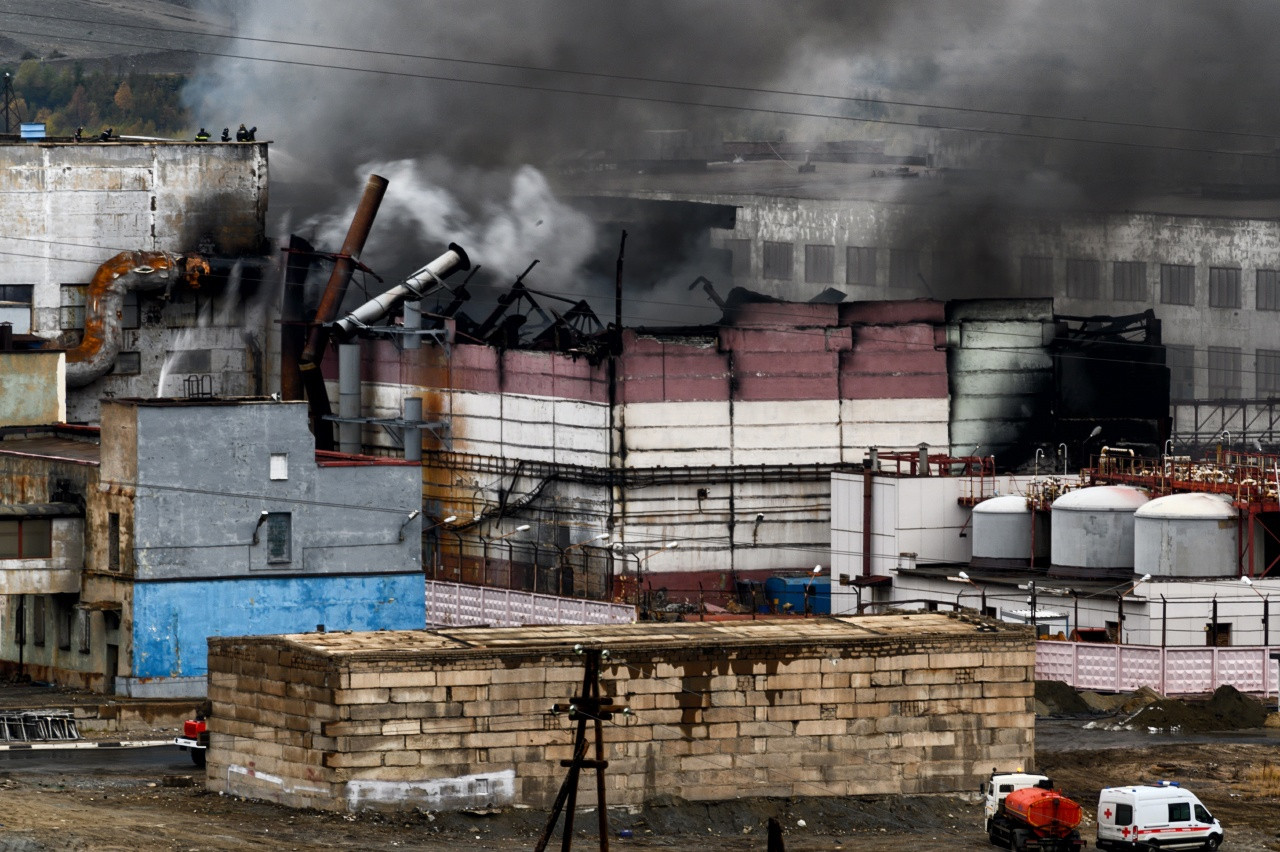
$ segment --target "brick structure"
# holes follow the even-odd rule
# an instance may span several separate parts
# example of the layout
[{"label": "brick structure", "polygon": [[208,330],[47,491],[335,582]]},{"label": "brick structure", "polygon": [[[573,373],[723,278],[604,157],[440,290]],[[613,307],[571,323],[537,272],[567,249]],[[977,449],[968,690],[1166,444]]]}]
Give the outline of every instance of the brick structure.
[{"label": "brick structure", "polygon": [[[847,618],[489,629],[210,638],[209,695],[213,703],[208,771],[209,789],[297,806],[339,810],[408,807],[438,809],[519,804],[548,808],[566,772],[558,762],[571,756],[572,725],[550,709],[580,691],[583,668],[575,644],[606,648],[601,692],[635,711],[605,725],[609,805],[635,805],[662,793],[699,801],[752,796],[826,796],[941,792],[973,789],[992,766],[1032,766],[1034,746],[1034,647],[1029,629],[933,612]],[[588,771],[581,784],[580,805],[594,803],[594,784]]]}]

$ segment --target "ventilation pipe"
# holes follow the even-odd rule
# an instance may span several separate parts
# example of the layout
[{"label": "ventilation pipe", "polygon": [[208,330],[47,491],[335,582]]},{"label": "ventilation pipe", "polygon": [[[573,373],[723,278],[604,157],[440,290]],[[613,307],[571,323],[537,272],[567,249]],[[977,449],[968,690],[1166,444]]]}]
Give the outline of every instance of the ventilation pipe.
[{"label": "ventilation pipe", "polygon": [[193,288],[198,287],[199,276],[210,272],[209,264],[198,255],[161,252],[122,252],[100,266],[88,286],[84,334],[80,344],[66,353],[66,385],[73,388],[87,385],[107,373],[118,355],[121,343],[120,318],[125,293],[130,290],[151,290],[163,287],[168,291],[176,281],[184,281]]},{"label": "ventilation pipe", "polygon": [[344,453],[356,454],[361,452],[361,425],[358,420],[361,410],[360,369],[360,347],[356,344],[343,344],[338,346],[339,366],[339,450]]},{"label": "ventilation pipe", "polygon": [[469,259],[465,251],[458,245],[450,243],[447,251],[414,273],[400,284],[363,304],[333,324],[333,333],[342,339],[347,339],[359,328],[385,316],[406,300],[419,301],[444,288],[443,280],[455,271],[471,269]]}]

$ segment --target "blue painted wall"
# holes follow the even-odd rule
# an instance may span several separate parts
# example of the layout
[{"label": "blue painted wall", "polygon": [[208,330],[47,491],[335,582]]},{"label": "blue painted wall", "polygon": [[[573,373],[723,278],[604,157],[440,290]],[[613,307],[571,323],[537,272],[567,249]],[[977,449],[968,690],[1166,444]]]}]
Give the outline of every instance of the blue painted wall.
[{"label": "blue painted wall", "polygon": [[207,637],[226,636],[310,632],[323,623],[327,630],[423,629],[425,625],[425,576],[420,573],[394,575],[279,577],[153,583],[139,582],[133,586],[133,677],[186,677],[207,675]]}]

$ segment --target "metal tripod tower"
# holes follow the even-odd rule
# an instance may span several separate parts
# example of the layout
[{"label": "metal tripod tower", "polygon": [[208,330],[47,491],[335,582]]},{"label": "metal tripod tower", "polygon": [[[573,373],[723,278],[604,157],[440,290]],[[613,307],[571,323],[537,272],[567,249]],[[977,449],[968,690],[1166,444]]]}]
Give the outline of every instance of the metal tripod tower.
[{"label": "metal tripod tower", "polygon": [[17,108],[17,99],[13,90],[11,73],[5,72],[4,77],[3,100],[2,108],[4,116],[4,132],[7,134],[11,133],[11,119],[16,122],[20,119]]}]

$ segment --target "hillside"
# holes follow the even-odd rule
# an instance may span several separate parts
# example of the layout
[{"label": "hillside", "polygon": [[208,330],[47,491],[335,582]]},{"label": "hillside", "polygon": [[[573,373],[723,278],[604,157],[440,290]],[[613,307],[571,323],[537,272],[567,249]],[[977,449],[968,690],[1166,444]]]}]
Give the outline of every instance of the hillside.
[{"label": "hillside", "polygon": [[207,12],[214,4],[177,0],[6,0],[0,12],[0,66],[10,70],[24,58],[40,58],[52,64],[79,64],[87,70],[101,69],[113,73],[180,73],[192,70],[197,57],[192,50],[219,50],[225,43],[210,36],[231,33],[231,15]]}]

